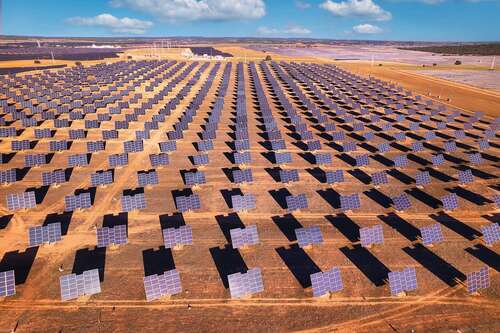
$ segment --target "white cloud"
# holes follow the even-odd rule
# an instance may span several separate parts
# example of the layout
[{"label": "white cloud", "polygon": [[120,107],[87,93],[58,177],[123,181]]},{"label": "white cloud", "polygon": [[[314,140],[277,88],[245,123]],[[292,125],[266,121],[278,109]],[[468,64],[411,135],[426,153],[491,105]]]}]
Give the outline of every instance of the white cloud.
[{"label": "white cloud", "polygon": [[382,8],[371,0],[348,0],[339,2],[335,2],[328,0],[319,5],[320,7],[328,11],[334,15],[338,16],[347,17],[361,17],[378,21],[386,21],[391,20],[392,14]]},{"label": "white cloud", "polygon": [[296,0],[295,2],[295,6],[300,9],[307,9],[311,8],[311,4],[307,2],[299,0]]},{"label": "white cloud", "polygon": [[153,23],[149,21],[145,21],[128,17],[118,18],[110,14],[104,13],[93,17],[73,17],[66,20],[69,24],[84,26],[90,26],[101,27],[109,29],[113,32],[117,33],[144,34],[148,28],[152,28]]},{"label": "white cloud", "polygon": [[257,19],[263,17],[266,13],[265,4],[263,0],[111,0],[110,4],[115,7],[125,7],[144,12],[168,21],[187,21],[210,20],[226,20]]},{"label": "white cloud", "polygon": [[259,27],[257,31],[260,35],[273,36],[281,36],[285,35],[290,36],[307,35],[312,33],[312,31],[304,27],[293,25],[295,26],[290,26],[286,28],[282,29],[265,27],[266,26]]},{"label": "white cloud", "polygon": [[359,34],[378,34],[384,32],[382,31],[384,30],[377,26],[369,24],[361,24],[353,27],[353,31]]}]

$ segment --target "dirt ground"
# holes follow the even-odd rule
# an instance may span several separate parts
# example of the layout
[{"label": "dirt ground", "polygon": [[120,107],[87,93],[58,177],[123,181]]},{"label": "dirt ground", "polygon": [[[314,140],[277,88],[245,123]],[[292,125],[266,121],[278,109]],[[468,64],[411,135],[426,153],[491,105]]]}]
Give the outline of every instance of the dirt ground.
[{"label": "dirt ground", "polygon": [[[144,152],[131,154],[129,166],[115,170],[115,183],[104,188],[98,187],[93,208],[71,214],[67,233],[59,243],[28,250],[28,227],[42,224],[52,214],[63,214],[65,196],[77,189],[90,188],[90,172],[108,169],[107,155],[122,151],[122,141],[133,139],[140,122],[120,132],[120,139],[111,141],[104,152],[93,154],[89,167],[73,169],[70,182],[48,190],[42,204],[35,209],[10,215],[4,202],[0,202],[0,215],[4,226],[0,230],[0,252],[3,262],[16,261],[26,268],[26,281],[17,285],[17,295],[0,300],[0,332],[122,332],[411,332],[498,332],[500,328],[500,280],[498,276],[500,244],[486,249],[477,238],[467,239],[459,230],[475,230],[498,218],[491,204],[478,205],[461,199],[461,209],[446,216],[443,223],[445,242],[432,248],[433,255],[418,245],[418,239],[409,239],[405,229],[433,224],[443,216],[439,210],[415,199],[410,211],[394,216],[392,208],[381,206],[368,196],[362,195],[362,209],[344,216],[328,200],[331,188],[315,179],[314,166],[302,157],[276,107],[260,70],[259,77],[294,161],[289,167],[299,169],[301,181],[285,188],[293,194],[307,193],[310,209],[289,216],[273,197],[271,191],[283,189],[284,185],[275,181],[266,169],[274,167],[265,156],[266,150],[261,144],[248,68],[244,67],[254,183],[240,187],[242,192],[255,194],[258,209],[235,216],[224,199],[224,194],[239,187],[229,181],[222,169],[234,167],[225,154],[231,151],[228,145],[235,85],[236,66],[233,67],[214,150],[209,152],[210,164],[204,168],[208,182],[197,191],[201,198],[202,210],[184,215],[185,223],[193,228],[194,245],[173,251],[162,249],[161,224],[176,212],[171,191],[184,188],[180,171],[194,168],[187,157],[197,154],[193,144],[208,113],[225,64],[221,68],[208,95],[175,152],[170,156],[171,165],[158,169],[160,184],[145,189],[148,209],[127,214],[129,243],[114,250],[96,251],[95,225],[101,225],[106,214],[119,214],[121,193],[125,189],[137,187],[136,172],[149,169],[148,154],[158,152],[158,142],[166,140],[165,133],[187,105],[206,78],[213,62],[172,115],[145,143]],[[480,110],[492,115],[498,114],[499,96],[418,76],[394,69],[372,69],[365,65],[341,63],[343,68],[397,82],[417,92],[426,92],[427,87],[441,87],[457,106],[471,111]],[[104,273],[101,293],[84,300],[60,302],[59,277],[77,266],[96,262],[102,266]],[[183,292],[169,300],[146,303],[142,280],[149,260],[162,264],[172,259],[181,276]],[[251,298],[231,301],[222,273],[241,266],[262,268],[265,291]],[[345,288],[328,299],[313,300],[311,288],[303,284],[311,272],[340,267]],[[86,152],[84,142],[74,142],[70,151],[56,154],[48,166],[31,169],[21,182],[0,187],[0,197],[40,185],[42,171],[66,167],[66,155]],[[401,269],[408,266],[417,268],[418,290],[405,297],[391,297],[385,279],[387,271]],[[241,225],[257,225],[261,244],[238,252],[232,250],[225,235],[229,226]],[[373,188],[346,171],[353,168],[339,157],[340,153],[321,139],[324,151],[335,155],[334,164],[326,169],[345,169],[346,181],[334,189],[340,193],[368,192]],[[491,287],[477,296],[468,295],[463,283],[456,283],[454,279],[486,265],[490,266]],[[320,225],[324,240],[324,244],[305,250],[299,249],[290,233],[291,227],[298,224],[304,226]],[[359,248],[353,234],[358,227],[383,225],[385,245],[365,251]],[[497,162],[486,161],[480,171],[495,177],[480,178],[467,189],[488,198],[495,193],[499,166]],[[433,179],[433,185],[424,191],[438,198],[457,183]],[[389,197],[411,187],[391,176],[391,184],[378,190]],[[4,168],[22,167],[24,153],[18,153]],[[373,161],[364,171],[369,174],[387,168],[381,163]],[[411,160],[405,172],[412,177],[423,166]],[[48,151],[48,138],[39,141],[34,151]],[[163,101],[171,100],[190,77],[181,82]],[[439,171],[456,176],[457,170],[448,163]],[[88,140],[100,139],[100,130],[89,130]],[[67,129],[59,129],[53,140],[66,138]],[[0,151],[10,151],[10,140],[2,140]],[[31,130],[26,130],[19,139],[33,139]],[[83,120],[76,120],[71,128],[83,128]],[[402,152],[394,149],[385,156],[389,158]],[[499,148],[493,148],[489,155],[498,156]],[[160,107],[156,106],[146,114],[152,115]],[[168,83],[164,82],[156,88],[155,93]],[[431,158],[428,152],[418,156]],[[468,158],[460,152],[456,158]],[[61,264],[65,272],[57,271]],[[144,92],[145,82],[139,90]]]}]

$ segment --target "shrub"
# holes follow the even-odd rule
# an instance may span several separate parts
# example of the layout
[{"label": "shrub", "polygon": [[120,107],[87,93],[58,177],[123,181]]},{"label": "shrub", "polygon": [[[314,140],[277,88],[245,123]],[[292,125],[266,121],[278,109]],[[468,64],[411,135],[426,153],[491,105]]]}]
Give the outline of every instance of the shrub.
[{"label": "shrub", "polygon": [[268,55],[265,57],[265,61],[272,61],[272,59],[270,55]]},{"label": "shrub", "polygon": [[459,60],[456,60],[454,64],[456,65],[460,65],[463,63]]},{"label": "shrub", "polygon": [[34,60],[34,63],[37,64],[41,64],[40,60]]}]

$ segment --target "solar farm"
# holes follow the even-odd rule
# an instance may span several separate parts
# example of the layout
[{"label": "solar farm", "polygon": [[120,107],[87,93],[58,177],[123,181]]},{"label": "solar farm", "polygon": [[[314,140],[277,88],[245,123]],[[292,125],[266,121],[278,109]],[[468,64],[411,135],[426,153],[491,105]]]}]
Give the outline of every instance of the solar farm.
[{"label": "solar farm", "polygon": [[332,63],[288,61],[241,61],[237,58],[225,61],[151,60],[122,60],[0,76],[0,331],[73,332],[77,331],[138,332],[147,327],[153,331],[248,332],[310,331],[317,332],[429,331],[427,327],[440,327],[439,331],[494,331],[500,324],[499,292],[500,246],[500,159],[499,118],[490,113],[455,108],[418,94],[394,83],[356,74]]}]

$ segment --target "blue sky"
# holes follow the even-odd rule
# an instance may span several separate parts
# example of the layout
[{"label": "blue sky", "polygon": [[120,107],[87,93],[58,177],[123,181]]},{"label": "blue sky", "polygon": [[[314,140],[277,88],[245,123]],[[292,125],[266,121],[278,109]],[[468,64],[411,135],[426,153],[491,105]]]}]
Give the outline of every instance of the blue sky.
[{"label": "blue sky", "polygon": [[412,40],[439,41],[500,41],[500,0],[308,0],[70,0],[3,0],[3,33],[11,35],[66,36],[196,36],[219,37],[300,37],[346,39]]}]

